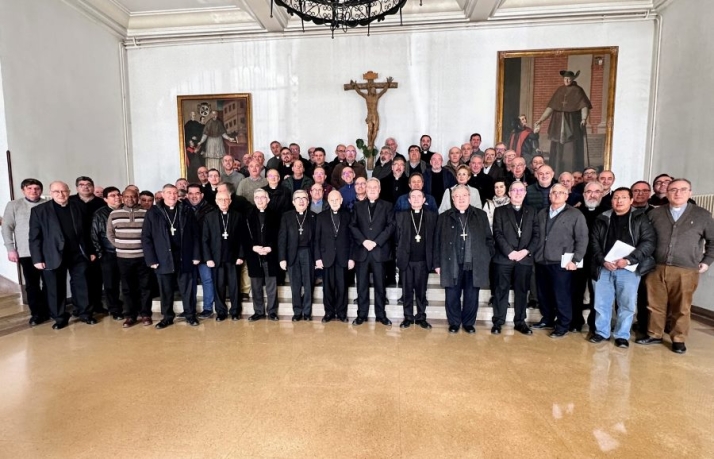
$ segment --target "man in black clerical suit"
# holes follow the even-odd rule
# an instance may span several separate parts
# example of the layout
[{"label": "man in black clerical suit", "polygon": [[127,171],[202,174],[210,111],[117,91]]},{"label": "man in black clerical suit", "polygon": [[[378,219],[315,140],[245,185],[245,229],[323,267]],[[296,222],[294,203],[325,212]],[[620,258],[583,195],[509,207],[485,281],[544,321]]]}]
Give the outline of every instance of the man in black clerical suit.
[{"label": "man in black clerical suit", "polygon": [[247,237],[243,237],[243,248],[250,278],[254,312],[249,321],[261,320],[266,317],[266,306],[263,288],[265,285],[267,296],[268,319],[278,321],[277,281],[276,277],[279,271],[277,250],[280,222],[280,214],[268,207],[270,199],[267,192],[263,189],[258,189],[253,192],[256,206],[247,216]]},{"label": "man in black clerical suit", "polygon": [[66,289],[66,275],[70,272],[70,284],[73,302],[79,313],[80,321],[91,325],[98,323],[93,317],[93,310],[89,303],[86,273],[89,263],[96,259],[91,239],[84,206],[78,202],[69,199],[69,187],[65,182],[55,181],[50,184],[51,200],[31,208],[29,227],[29,242],[31,258],[35,268],[42,271],[47,291],[47,298],[51,318],[55,321],[52,329],[62,329],[68,324],[68,316],[65,311]]},{"label": "man in black clerical suit", "polygon": [[381,185],[380,198],[392,204],[394,204],[399,197],[408,193],[409,189],[408,182],[408,177],[405,173],[406,163],[404,159],[400,158],[395,158],[392,162],[392,174],[389,175],[381,180]]},{"label": "man in black clerical suit", "polygon": [[163,200],[147,211],[143,225],[141,237],[144,256],[147,265],[153,269],[156,274],[159,286],[162,313],[163,318],[155,327],[160,330],[172,325],[176,314],[173,309],[175,288],[176,285],[181,295],[184,312],[187,323],[192,326],[198,326],[199,322],[196,318],[196,297],[194,293],[197,276],[195,267],[200,261],[200,247],[199,228],[194,212],[187,206],[178,203],[178,190],[174,185],[166,184],[162,190]]},{"label": "man in black clerical suit", "polygon": [[[233,321],[239,320],[241,312],[241,300],[238,270],[237,265],[243,264],[243,249],[241,243],[246,226],[242,214],[230,208],[231,202],[231,195],[226,191],[219,191],[215,198],[218,209],[207,213],[204,218],[202,236],[203,258],[206,264],[211,270],[213,280],[212,285],[215,290],[214,298],[217,316],[216,321],[220,322],[225,320],[229,312]],[[231,305],[230,312],[226,304],[226,288],[228,288]]]},{"label": "man in black clerical suit", "polygon": [[[441,286],[445,287],[446,299],[446,310],[450,333],[457,333],[461,325],[467,333],[475,333],[475,323],[478,307],[479,289],[488,286],[489,278],[489,264],[494,252],[494,244],[486,213],[481,210],[469,205],[470,193],[467,186],[459,185],[452,192],[453,207],[441,214],[438,218],[434,258],[435,270],[440,275]],[[463,292],[463,307],[461,300]]]},{"label": "man in black clerical suit", "polygon": [[342,322],[347,323],[347,271],[354,268],[355,262],[351,259],[352,249],[352,238],[350,230],[350,212],[346,209],[342,209],[342,196],[338,190],[332,190],[327,197],[330,208],[317,215],[316,222],[314,245],[314,256],[317,268],[323,270],[323,301],[325,312],[322,322],[326,323],[336,318]]},{"label": "man in black clerical suit", "polygon": [[[430,329],[431,325],[426,321],[426,293],[428,274],[433,266],[433,256],[434,238],[438,214],[434,212],[428,212],[424,210],[425,196],[422,190],[414,189],[409,194],[410,209],[397,213],[396,218],[396,262],[399,269],[403,295],[404,319],[399,328],[407,328],[415,323],[426,329]],[[416,298],[417,313],[415,317],[413,309],[415,296]]]},{"label": "man in black clerical suit", "polygon": [[526,335],[531,335],[532,331],[526,322],[526,316],[527,298],[533,266],[533,260],[532,256],[539,242],[539,229],[536,218],[537,214],[536,209],[522,204],[526,194],[526,185],[521,182],[513,182],[509,189],[510,204],[496,208],[494,213],[493,228],[493,236],[495,241],[496,251],[493,261],[495,269],[495,277],[496,281],[493,308],[494,312],[491,333],[500,335],[502,326],[505,322],[508,305],[508,296],[510,289],[514,289],[515,305],[515,315],[514,320],[515,330]]},{"label": "man in black clerical suit", "polygon": [[378,179],[372,178],[367,182],[367,200],[355,202],[350,227],[354,243],[353,257],[357,264],[358,312],[357,318],[353,321],[353,325],[360,325],[367,320],[369,309],[369,273],[372,272],[375,298],[374,302],[376,320],[384,325],[391,325],[391,321],[386,317],[385,306],[386,295],[385,288],[383,263],[391,259],[391,249],[390,239],[394,230],[394,222],[391,204],[379,198],[380,190],[380,183]]},{"label": "man in black clerical suit", "polygon": [[312,294],[315,265],[313,257],[313,241],[315,229],[315,214],[308,210],[309,200],[308,193],[304,190],[296,190],[293,194],[293,204],[296,209],[283,213],[280,225],[278,244],[278,256],[280,267],[283,271],[287,270],[290,277],[290,284],[293,309],[293,323],[302,320],[312,321]]}]

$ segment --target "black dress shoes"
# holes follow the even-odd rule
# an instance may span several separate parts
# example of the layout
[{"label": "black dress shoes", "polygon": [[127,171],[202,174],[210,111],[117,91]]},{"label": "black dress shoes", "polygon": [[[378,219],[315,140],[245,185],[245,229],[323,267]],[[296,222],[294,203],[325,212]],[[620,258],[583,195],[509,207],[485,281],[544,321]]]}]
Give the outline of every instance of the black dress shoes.
[{"label": "black dress shoes", "polygon": [[63,321],[59,322],[57,322],[52,325],[52,329],[57,330],[59,330],[65,328],[68,324],[67,322]]},{"label": "black dress shoes", "polygon": [[660,338],[654,338],[647,336],[648,337],[641,338],[637,340],[636,341],[637,344],[645,345],[662,344],[663,340]]},{"label": "black dress shoes", "polygon": [[615,346],[619,348],[628,348],[629,346],[629,341],[625,339],[619,338],[617,339],[615,339]]},{"label": "black dress shoes", "polygon": [[377,321],[386,326],[391,326],[392,324],[391,320],[385,317],[382,318],[377,320]]},{"label": "black dress shoes", "polygon": [[514,329],[522,334],[527,335],[531,335],[534,333],[531,329],[527,324],[523,323],[515,326]]},{"label": "black dress shoes", "polygon": [[448,331],[450,332],[448,333],[454,334],[458,333],[459,329],[459,327],[457,326],[449,326]]},{"label": "black dress shoes", "polygon": [[473,334],[477,331],[476,330],[474,326],[466,325],[467,326],[463,326],[464,330],[469,334]]},{"label": "black dress shoes", "polygon": [[574,333],[581,333],[582,331],[582,326],[570,326],[569,328],[569,332]]},{"label": "black dress shoes", "polygon": [[213,313],[212,311],[204,310],[199,315],[200,318],[206,319],[212,317]]},{"label": "black dress shoes", "polygon": [[561,330],[559,331],[553,331],[549,336],[550,338],[557,339],[565,337],[568,333],[568,331],[566,330]]},{"label": "black dress shoes", "polygon": [[304,315],[303,318],[304,321],[312,321],[312,316],[308,315]]},{"label": "black dress shoes", "polygon": [[256,321],[261,320],[266,318],[265,314],[260,314],[256,313],[254,314],[248,318],[248,321],[253,322],[251,321]]},{"label": "black dress shoes", "polygon": [[293,316],[291,320],[293,321],[291,322],[298,322],[302,320],[302,316],[301,314],[297,314]]},{"label": "black dress shoes", "polygon": [[408,319],[406,319],[400,323],[400,328],[405,329],[410,327],[414,322]]},{"label": "black dress shoes", "polygon": [[80,319],[80,321],[88,325],[94,325],[98,323],[98,322],[95,318],[91,317],[88,318]]},{"label": "black dress shoes", "polygon": [[225,320],[226,320],[227,316],[226,314],[218,314],[215,319],[217,322],[221,322]]},{"label": "black dress shoes", "polygon": [[352,325],[362,325],[365,321],[365,320],[359,317],[358,317],[353,320]]},{"label": "black dress shoes", "polygon": [[29,325],[30,327],[34,327],[39,325],[47,321],[49,319],[45,317],[32,316],[29,321]]},{"label": "black dress shoes", "polygon": [[272,313],[267,317],[272,321],[279,321],[279,318],[277,314],[276,313]]},{"label": "black dress shoes", "polygon": [[199,326],[200,323],[199,322],[195,316],[185,318],[188,325],[194,327]]},{"label": "black dress shoes", "polygon": [[421,328],[426,329],[430,329],[433,327],[425,320],[421,320],[416,322]]},{"label": "black dress shoes", "polygon": [[231,314],[231,319],[232,321],[236,321],[240,320],[240,315],[236,314]]},{"label": "black dress shoes", "polygon": [[118,321],[123,321],[124,319],[124,315],[121,313],[112,313],[111,315],[113,320]]},{"label": "black dress shoes", "polygon": [[337,320],[343,323],[347,323],[349,322],[347,318],[348,317],[338,317],[338,319]]},{"label": "black dress shoes", "polygon": [[497,335],[501,334],[501,326],[499,325],[494,325],[491,330],[491,334]]},{"label": "black dress shoes", "polygon": [[541,321],[532,325],[531,328],[536,329],[552,329],[554,328],[553,324],[546,323]]},{"label": "black dress shoes", "polygon": [[334,319],[334,316],[332,315],[326,315],[322,318],[321,322],[324,323],[328,323]]},{"label": "black dress shoes", "polygon": [[596,333],[595,333],[587,340],[590,342],[595,344],[600,343],[606,339],[600,335]]},{"label": "black dress shoes", "polygon": [[672,350],[673,352],[678,354],[682,354],[686,353],[687,349],[684,342],[673,342],[672,345]]},{"label": "black dress shoes", "polygon": [[162,320],[156,324],[155,327],[157,329],[161,330],[173,325],[173,321],[171,320]]}]

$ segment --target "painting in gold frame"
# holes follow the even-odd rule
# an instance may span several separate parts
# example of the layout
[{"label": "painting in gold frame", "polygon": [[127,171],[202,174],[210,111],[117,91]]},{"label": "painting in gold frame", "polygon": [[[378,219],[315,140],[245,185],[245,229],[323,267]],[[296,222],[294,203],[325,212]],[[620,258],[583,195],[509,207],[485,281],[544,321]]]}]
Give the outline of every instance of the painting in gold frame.
[{"label": "painting in gold frame", "polygon": [[[611,164],[618,47],[502,51],[498,53],[498,84],[495,137],[524,156],[528,163],[532,154],[541,153],[557,174],[567,171],[581,170],[585,167],[594,167],[599,170],[609,169]],[[571,86],[566,92],[570,95],[565,97],[565,78],[561,71],[570,71],[574,74],[570,84],[579,86],[582,91]],[[582,106],[591,105],[583,127],[582,122]],[[541,119],[540,126],[535,125]]]},{"label": "painting in gold frame", "polygon": [[241,161],[247,152],[251,152],[253,147],[251,107],[251,94],[247,93],[237,94],[189,95],[177,96],[179,132],[180,160],[182,175],[192,182],[198,182],[197,169],[202,166],[220,170],[222,156],[228,154]]}]

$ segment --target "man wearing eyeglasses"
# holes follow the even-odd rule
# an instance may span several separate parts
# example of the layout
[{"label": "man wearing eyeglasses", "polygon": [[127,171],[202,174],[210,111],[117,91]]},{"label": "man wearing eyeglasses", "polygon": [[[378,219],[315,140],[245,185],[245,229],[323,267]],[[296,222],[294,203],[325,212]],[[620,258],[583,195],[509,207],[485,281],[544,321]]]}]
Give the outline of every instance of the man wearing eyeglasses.
[{"label": "man wearing eyeglasses", "polygon": [[637,340],[638,345],[661,344],[668,315],[668,307],[671,317],[671,331],[672,351],[679,354],[687,352],[685,344],[689,330],[692,299],[699,282],[700,274],[705,273],[714,260],[714,222],[710,213],[704,209],[688,202],[692,194],[692,186],[689,180],[683,178],[670,181],[667,190],[668,205],[656,208],[648,214],[657,235],[657,243],[654,255],[656,264],[655,270],[649,274],[646,280],[650,314],[647,337]]},{"label": "man wearing eyeglasses", "polygon": [[633,213],[647,213],[655,207],[648,203],[651,193],[651,189],[649,183],[645,181],[637,181],[630,187],[633,194],[633,198],[632,209]]},{"label": "man wearing eyeglasses", "polygon": [[334,187],[338,189],[344,185],[344,178],[342,177],[342,173],[345,167],[350,167],[354,172],[356,177],[362,177],[367,178],[366,170],[364,165],[356,161],[356,147],[352,145],[346,146],[345,155],[345,161],[335,166],[332,173],[331,182]]},{"label": "man wearing eyeglasses", "polygon": [[292,322],[303,321],[312,321],[312,293],[313,289],[315,264],[312,247],[315,231],[315,214],[308,209],[309,201],[308,193],[304,190],[296,190],[293,194],[293,204],[296,209],[283,213],[278,238],[278,256],[280,268],[289,273],[293,312]]},{"label": "man wearing eyeglasses", "polygon": [[538,215],[538,225],[541,230],[541,237],[535,253],[538,301],[541,311],[542,319],[532,327],[542,329],[554,328],[550,338],[561,338],[567,335],[572,319],[572,276],[579,262],[583,260],[588,244],[588,231],[585,217],[576,209],[566,204],[568,193],[564,185],[556,184],[550,190],[550,206],[540,211]]}]

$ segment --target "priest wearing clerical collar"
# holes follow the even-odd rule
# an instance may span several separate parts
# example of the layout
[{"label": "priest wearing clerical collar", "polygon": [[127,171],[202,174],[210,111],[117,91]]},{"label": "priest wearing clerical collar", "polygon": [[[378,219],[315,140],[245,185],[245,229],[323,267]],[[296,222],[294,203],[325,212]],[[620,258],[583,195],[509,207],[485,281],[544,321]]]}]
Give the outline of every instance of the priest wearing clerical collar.
[{"label": "priest wearing clerical collar", "polygon": [[[400,274],[400,278],[403,296],[404,319],[399,328],[407,328],[415,323],[425,329],[430,329],[431,325],[426,321],[426,293],[428,274],[433,267],[434,238],[438,214],[434,211],[428,212],[423,208],[426,201],[423,190],[414,188],[408,195],[410,208],[396,214],[396,259]],[[414,300],[416,300],[417,315],[414,314]]]},{"label": "priest wearing clerical collar", "polygon": [[457,185],[452,191],[453,206],[439,216],[437,224],[436,241],[433,257],[436,271],[440,276],[440,282],[446,293],[446,310],[450,333],[457,333],[462,326],[467,333],[475,333],[475,323],[478,307],[479,288],[488,287],[490,258],[494,255],[494,243],[486,213],[481,210],[469,205],[470,194],[467,185]]}]

